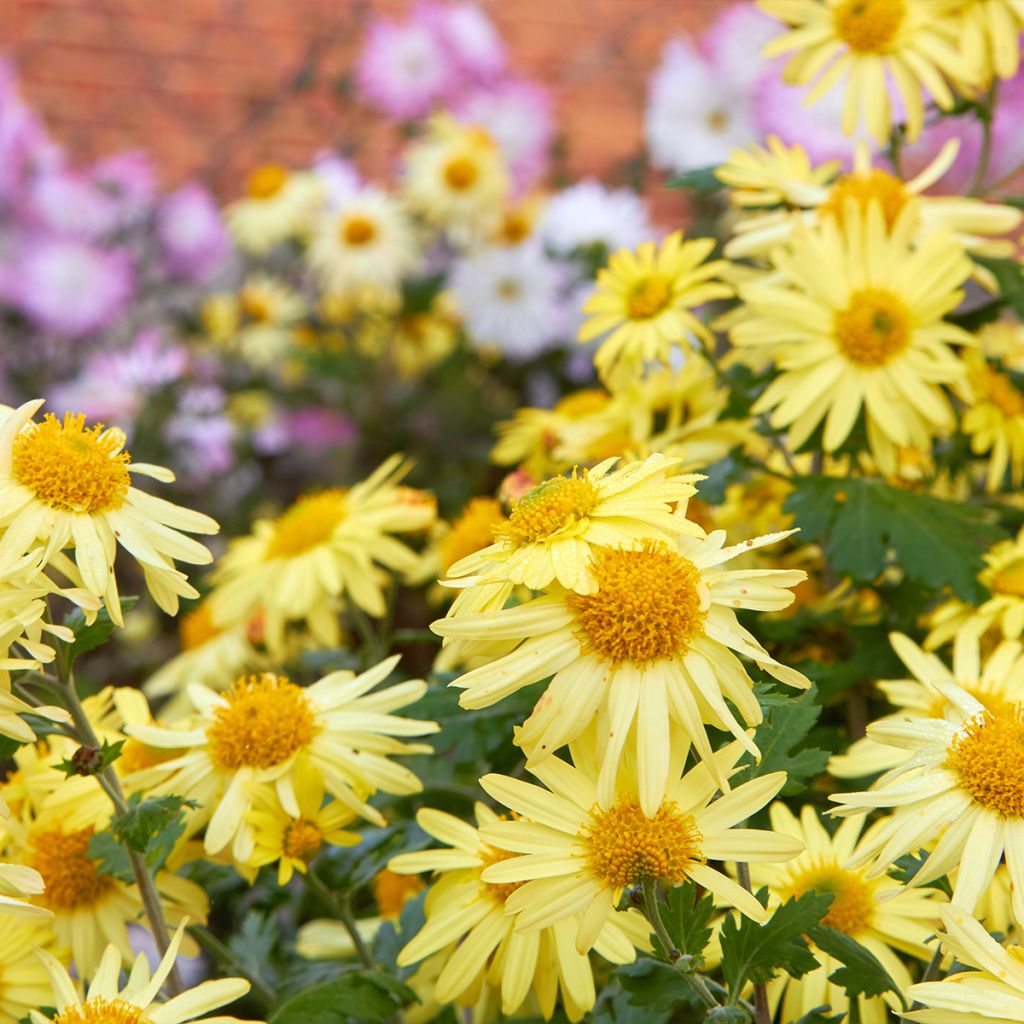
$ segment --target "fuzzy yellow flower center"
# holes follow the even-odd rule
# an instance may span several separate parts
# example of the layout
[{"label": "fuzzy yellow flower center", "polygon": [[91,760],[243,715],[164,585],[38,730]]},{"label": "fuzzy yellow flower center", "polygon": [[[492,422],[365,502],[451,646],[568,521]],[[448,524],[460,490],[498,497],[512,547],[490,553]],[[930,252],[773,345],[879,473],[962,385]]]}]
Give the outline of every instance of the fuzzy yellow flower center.
[{"label": "fuzzy yellow flower center", "polygon": [[494,498],[478,497],[470,500],[448,533],[440,542],[440,568],[443,573],[463,558],[490,545],[493,541],[495,529],[506,522],[500,502]]},{"label": "fuzzy yellow flower center", "polygon": [[288,171],[282,166],[275,164],[270,164],[259,167],[251,173],[247,185],[247,194],[252,199],[262,200],[271,198],[280,192],[288,180]]},{"label": "fuzzy yellow flower center", "polygon": [[1013,418],[1024,414],[1024,395],[1014,385],[1010,377],[988,366],[984,366],[977,378],[981,393],[992,404],[1007,418]]},{"label": "fuzzy yellow flower center", "polygon": [[994,572],[988,585],[991,593],[1020,597],[1024,597],[1024,556],[1013,559]]},{"label": "fuzzy yellow flower center", "polygon": [[821,216],[834,216],[841,227],[844,223],[846,206],[849,199],[855,200],[859,210],[866,210],[871,200],[878,201],[887,227],[892,227],[906,203],[909,195],[902,180],[880,169],[873,169],[869,171],[841,176],[832,187],[828,196],[818,209]]},{"label": "fuzzy yellow flower center", "polygon": [[694,564],[662,545],[650,545],[634,550],[603,548],[596,552],[590,568],[599,590],[587,595],[570,594],[565,602],[575,613],[581,641],[601,658],[617,663],[647,664],[686,651],[691,640],[702,631],[706,613],[701,596],[701,574]]},{"label": "fuzzy yellow flower center", "polygon": [[292,822],[286,827],[283,838],[282,849],[284,856],[308,863],[314,859],[320,850],[323,840],[322,832],[315,822],[301,818]]},{"label": "fuzzy yellow flower center", "polygon": [[981,712],[962,727],[950,746],[945,765],[959,777],[961,787],[978,803],[1004,817],[1024,818],[1024,704],[1014,703],[993,711]]},{"label": "fuzzy yellow flower center", "polygon": [[381,917],[393,920],[398,918],[405,903],[424,888],[423,880],[418,875],[402,875],[385,868],[376,875],[373,882],[374,898]]},{"label": "fuzzy yellow flower center", "polygon": [[597,504],[599,497],[597,490],[586,477],[555,477],[545,481],[528,491],[514,507],[507,523],[494,531],[494,535],[508,541],[516,547],[547,538],[586,517]]},{"label": "fuzzy yellow flower center", "polygon": [[192,650],[203,645],[221,633],[221,629],[215,625],[211,611],[207,602],[202,602],[187,613],[179,618],[178,623],[179,641],[183,650]]},{"label": "fuzzy yellow flower center", "polygon": [[822,924],[854,937],[869,927],[874,909],[874,898],[871,884],[865,881],[862,873],[844,869],[833,860],[807,868],[797,874],[786,888],[785,897],[794,897],[813,892],[832,894],[834,898],[827,914],[822,920]]},{"label": "fuzzy yellow flower center", "polygon": [[591,814],[591,821],[580,836],[585,847],[589,872],[607,887],[618,889],[641,882],[644,878],[664,879],[672,885],[680,885],[686,878],[687,869],[695,862],[703,860],[701,849],[702,837],[691,815],[680,813],[674,803],[662,804],[654,818],[647,818],[636,799],[621,796],[611,809],[604,811],[595,809]]},{"label": "fuzzy yellow flower center", "polygon": [[98,871],[96,862],[89,858],[88,847],[95,830],[90,827],[86,829],[65,833],[58,829],[39,832],[32,837],[33,849],[29,864],[43,877],[45,885],[44,905],[55,911],[72,911],[95,906],[115,885],[113,878]]},{"label": "fuzzy yellow flower center", "polygon": [[144,1015],[142,1010],[119,999],[109,1000],[102,998],[89,998],[83,1005],[67,1007],[52,1020],[52,1024],[144,1024],[151,1019]]},{"label": "fuzzy yellow flower center", "polygon": [[65,413],[63,421],[48,413],[41,423],[29,423],[16,437],[12,446],[12,474],[17,482],[33,492],[39,500],[54,509],[65,512],[96,513],[118,509],[122,506],[130,488],[130,476],[126,465],[130,460],[128,453],[120,451],[125,437],[120,431],[104,431],[102,423],[86,428],[84,414]]},{"label": "fuzzy yellow flower center", "polygon": [[909,343],[911,335],[911,317],[906,307],[898,297],[885,289],[868,288],[852,293],[848,308],[834,314],[834,338],[841,353],[856,366],[872,368],[884,365],[903,351]]},{"label": "fuzzy yellow flower center", "polygon": [[278,518],[265,551],[265,559],[291,557],[302,554],[330,539],[335,529],[345,517],[347,510],[345,491],[341,489],[332,489],[317,494],[300,498]]},{"label": "fuzzy yellow flower center", "polygon": [[855,54],[884,54],[890,52],[906,16],[906,0],[845,0],[834,9],[833,20],[835,31]]},{"label": "fuzzy yellow flower center", "polygon": [[672,297],[672,283],[666,276],[658,274],[652,274],[638,282],[629,293],[627,304],[629,318],[635,320],[654,318],[668,305]]},{"label": "fuzzy yellow flower center", "polygon": [[243,288],[239,294],[239,306],[244,315],[251,321],[255,323],[271,323],[274,319],[274,297],[264,289],[250,285]]},{"label": "fuzzy yellow flower center", "polygon": [[[524,883],[520,882],[500,883],[484,882],[485,891],[502,907],[508,898]],[[480,853],[484,868],[517,856],[514,852],[488,846]]]},{"label": "fuzzy yellow flower center", "polygon": [[224,694],[227,704],[216,708],[213,722],[207,729],[209,756],[217,767],[227,772],[246,767],[267,769],[280,764],[308,745],[318,731],[313,709],[303,689],[282,676],[265,673],[259,676],[242,677]]},{"label": "fuzzy yellow flower center", "polygon": [[341,232],[342,241],[348,245],[356,247],[366,245],[374,240],[379,232],[373,220],[361,214],[355,214],[345,219]]},{"label": "fuzzy yellow flower center", "polygon": [[517,210],[506,211],[499,234],[500,239],[507,244],[516,245],[525,240],[530,234],[532,230],[532,223],[528,216]]},{"label": "fuzzy yellow flower center", "polygon": [[457,156],[447,162],[444,168],[444,180],[450,188],[457,191],[466,191],[474,185],[479,175],[479,170],[475,161],[468,156]]}]

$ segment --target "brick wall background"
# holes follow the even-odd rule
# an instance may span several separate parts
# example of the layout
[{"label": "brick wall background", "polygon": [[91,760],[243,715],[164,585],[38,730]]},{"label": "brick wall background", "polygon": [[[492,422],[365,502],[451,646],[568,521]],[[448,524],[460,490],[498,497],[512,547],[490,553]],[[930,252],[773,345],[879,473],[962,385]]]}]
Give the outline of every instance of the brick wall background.
[{"label": "brick wall background", "polygon": [[[359,104],[345,86],[369,18],[374,12],[400,16],[412,5],[404,0],[0,0],[0,52],[13,56],[26,96],[77,158],[87,159],[128,148],[145,148],[156,161],[166,186],[198,174],[224,196],[235,194],[246,171],[269,159],[300,166],[320,147],[358,140],[361,170],[372,175],[385,169],[397,142],[381,116]],[[676,32],[699,32],[725,0],[481,0],[508,42],[513,69],[553,88],[570,172],[608,174],[639,150],[645,83],[665,41]]]}]

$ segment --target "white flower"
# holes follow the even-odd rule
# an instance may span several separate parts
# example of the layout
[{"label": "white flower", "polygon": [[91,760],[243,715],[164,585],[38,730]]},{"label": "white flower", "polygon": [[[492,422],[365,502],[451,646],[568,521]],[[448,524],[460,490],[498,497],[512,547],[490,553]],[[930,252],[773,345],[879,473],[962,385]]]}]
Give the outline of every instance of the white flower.
[{"label": "white flower", "polygon": [[633,248],[657,234],[649,221],[645,201],[630,189],[608,189],[594,179],[587,179],[551,197],[545,209],[538,229],[546,244],[559,253],[569,253],[576,249],[599,244],[612,251],[622,248]]}]

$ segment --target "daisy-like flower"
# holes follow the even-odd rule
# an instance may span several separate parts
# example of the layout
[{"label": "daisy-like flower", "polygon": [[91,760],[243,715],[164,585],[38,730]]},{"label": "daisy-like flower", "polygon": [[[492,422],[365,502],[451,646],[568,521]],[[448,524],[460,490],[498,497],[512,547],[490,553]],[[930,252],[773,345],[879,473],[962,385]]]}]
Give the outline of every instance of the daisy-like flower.
[{"label": "daisy-like flower", "polygon": [[588,178],[556,193],[547,201],[539,226],[539,231],[546,244],[559,253],[568,255],[577,250],[601,246],[611,251],[635,247],[655,235],[644,198],[629,188],[610,189],[594,179]]},{"label": "daisy-like flower", "polygon": [[972,917],[956,906],[942,906],[940,911],[945,933],[939,936],[943,951],[952,954],[960,964],[974,969],[951,974],[941,981],[917,983],[906,990],[906,998],[925,1007],[905,1015],[907,1019],[927,1024],[993,1024],[1000,1021],[1016,1022],[1024,1018],[1024,958],[1019,945],[1003,947]]},{"label": "daisy-like flower", "polygon": [[[575,1022],[594,1006],[595,986],[586,948],[578,951],[574,942],[575,922],[562,919],[527,933],[514,930],[515,921],[507,911],[509,900],[519,888],[517,883],[487,883],[481,874],[492,865],[504,862],[513,855],[489,844],[482,833],[500,820],[485,804],[475,804],[477,828],[444,812],[423,808],[416,814],[419,827],[447,846],[400,855],[390,860],[389,869],[401,873],[435,872],[439,876],[428,893],[425,904],[426,924],[401,950],[397,961],[402,967],[443,952],[445,963],[437,978],[434,995],[438,1002],[474,1000],[475,989],[481,976],[501,990],[502,1013],[513,1015],[532,991],[546,1019],[551,1017],[560,987],[568,1019]],[[629,963],[635,959],[635,944],[646,945],[649,929],[635,911],[612,914],[612,908],[595,930],[592,944],[610,963]]]},{"label": "daisy-like flower", "polygon": [[958,306],[971,265],[962,248],[944,233],[932,233],[913,246],[914,219],[909,209],[902,211],[888,232],[881,204],[872,200],[865,213],[848,199],[842,226],[833,218],[826,218],[817,230],[798,233],[788,250],[777,249],[772,260],[781,280],[757,281],[739,288],[750,315],[731,330],[734,344],[772,353],[780,372],[754,405],[754,413],[770,412],[772,427],[788,430],[791,447],[798,449],[823,422],[823,449],[831,453],[845,442],[863,409],[871,453],[885,474],[895,473],[896,450],[900,445],[929,451],[934,437],[951,431],[955,423],[952,407],[941,385],[949,386],[966,400],[966,372],[949,345],[974,343],[971,334],[941,318]]},{"label": "daisy-like flower", "polygon": [[[180,596],[199,596],[174,561],[205,565],[213,559],[208,549],[182,532],[213,534],[220,529],[214,519],[139,490],[131,484],[132,471],[167,483],[174,480],[172,472],[159,466],[130,462],[123,431],[98,424],[86,428],[84,416],[66,413],[62,422],[50,413],[39,423],[32,418],[44,400],[25,403],[0,422],[0,525],[5,529],[0,544],[0,563],[18,558],[39,545],[46,561],[80,579],[83,590],[103,600],[114,623],[124,625],[113,566],[118,544],[138,561],[153,599],[166,613],[176,614]],[[62,552],[73,545],[74,565]]]},{"label": "daisy-like flower", "polygon": [[759,8],[791,27],[789,31],[764,46],[765,57],[792,54],[782,77],[789,83],[804,84],[817,80],[806,101],[812,104],[843,81],[845,90],[842,123],[845,134],[853,135],[861,117],[879,146],[886,143],[893,123],[889,82],[893,83],[905,113],[907,135],[911,141],[919,137],[924,121],[926,91],[943,110],[951,109],[955,100],[947,80],[968,81],[971,69],[957,51],[959,41],[954,13],[960,0],[759,0]]},{"label": "daisy-like flower", "polygon": [[417,263],[418,249],[410,222],[397,202],[380,189],[365,187],[344,197],[336,207],[321,219],[308,251],[308,259],[328,291],[339,298],[374,303],[379,301],[392,302],[397,298],[402,277],[414,269]]},{"label": "daisy-like flower", "polygon": [[[769,888],[769,909],[808,892],[828,892],[835,896],[822,924],[850,936],[878,958],[902,992],[912,984],[912,977],[897,952],[924,960],[932,955],[926,944],[939,921],[937,890],[906,888],[887,876],[868,877],[865,869],[848,869],[845,864],[854,853],[864,821],[848,818],[832,836],[824,829],[816,808],[804,806],[798,819],[783,803],[774,803],[769,810],[773,832],[792,837],[806,847],[803,853],[783,865],[755,863],[749,867],[753,889]],[[771,1005],[782,1003],[782,1020],[795,1021],[827,1002],[834,1012],[849,1012],[849,999],[841,987],[828,980],[837,963],[813,943],[809,946],[820,966],[799,978],[777,977],[767,986]],[[897,1013],[902,1006],[891,992],[886,998],[858,996],[861,1021],[865,1024],[889,1024],[888,1002]]]},{"label": "daisy-like flower", "polygon": [[993,78],[1010,79],[1016,77],[1020,64],[1020,36],[1024,28],[1024,0],[963,0],[958,9],[957,41],[963,59],[969,69],[969,81],[988,84]]},{"label": "daisy-like flower", "polygon": [[595,366],[606,381],[619,363],[637,372],[649,361],[668,362],[671,351],[689,332],[711,343],[710,333],[693,312],[693,308],[710,301],[730,296],[733,290],[717,278],[729,264],[721,260],[706,261],[716,244],[709,238],[685,241],[682,232],[675,232],[660,244],[645,241],[634,250],[623,249],[611,255],[607,266],[598,271],[596,292],[584,304],[583,311],[590,315],[580,328],[579,341],[585,342],[604,337],[595,357]]},{"label": "daisy-like flower", "polygon": [[52,1004],[52,991],[49,975],[36,953],[37,949],[52,950],[55,938],[47,928],[31,924],[12,926],[8,921],[0,934],[0,1019],[9,1024],[24,1020],[32,1010]]},{"label": "daisy-like flower", "polygon": [[775,135],[769,135],[766,148],[754,143],[747,147],[734,149],[723,163],[715,169],[715,176],[731,189],[729,200],[738,207],[772,207],[782,204],[793,206],[805,206],[813,196],[826,189],[839,170],[839,162],[831,161],[813,167],[806,151],[799,145],[788,146]]},{"label": "daisy-like flower", "polygon": [[255,851],[254,827],[247,819],[258,789],[274,790],[284,810],[295,819],[303,817],[298,784],[321,786],[347,809],[373,823],[384,825],[383,816],[365,801],[376,791],[406,795],[422,791],[421,782],[411,771],[388,760],[390,756],[432,752],[428,744],[404,742],[396,737],[420,736],[439,731],[437,723],[397,716],[391,713],[422,698],[428,685],[421,680],[410,680],[369,692],[391,674],[399,659],[396,654],[358,676],[346,669],[332,673],[303,689],[284,676],[268,673],[238,679],[230,690],[220,694],[197,684],[188,689],[198,715],[191,730],[138,725],[126,727],[126,732],[151,747],[181,750],[185,752],[138,775],[156,792],[178,794],[201,805],[189,816],[188,829],[193,833],[206,824],[205,851],[212,856],[229,846],[236,861],[249,862]]},{"label": "daisy-like flower", "polygon": [[260,255],[291,238],[302,236],[309,230],[316,212],[324,198],[324,184],[316,174],[306,172],[292,173],[280,165],[270,164],[257,168],[248,179],[246,195],[225,207],[225,215],[230,233],[239,247],[245,251]]},{"label": "daisy-like flower", "polygon": [[471,499],[438,542],[438,567],[441,573],[447,575],[455,564],[492,545],[495,531],[509,522],[502,509],[501,502],[494,498],[486,497],[477,497]]},{"label": "daisy-like flower", "polygon": [[231,330],[224,335],[223,340],[230,349],[237,352],[254,367],[268,369],[276,366],[293,344],[297,325],[307,312],[307,304],[302,295],[281,280],[266,274],[256,274],[247,278],[238,293],[234,313],[236,321]]},{"label": "daisy-like flower", "polygon": [[442,636],[488,644],[505,642],[511,649],[452,682],[465,691],[460,698],[461,707],[482,708],[542,679],[554,676],[517,737],[532,766],[575,739],[599,716],[608,741],[596,787],[604,804],[613,800],[616,772],[627,746],[637,752],[640,805],[649,816],[657,812],[671,783],[669,765],[671,724],[676,722],[702,758],[711,759],[712,751],[703,723],[732,732],[753,754],[757,750],[725,700],[731,701],[747,725],[762,720],[750,678],[734,652],[745,655],[778,680],[798,688],[810,685],[804,675],[776,661],[736,619],[736,609],[780,610],[794,601],[790,589],[807,576],[800,570],[729,571],[718,568],[738,554],[779,541],[791,532],[758,537],[726,549],[724,530],[704,538],[681,536],[676,543],[645,541],[634,547],[595,548],[588,572],[594,588],[584,595],[560,588],[512,608],[454,616],[434,623],[431,628]]},{"label": "daisy-like flower", "polygon": [[1024,702],[1005,702],[990,710],[960,687],[938,679],[931,684],[948,702],[945,718],[874,722],[868,726],[868,737],[906,752],[903,762],[886,774],[867,792],[837,794],[830,798],[841,805],[834,813],[846,816],[874,809],[892,809],[892,813],[872,830],[848,865],[854,868],[873,860],[869,875],[881,876],[896,858],[934,842],[931,853],[908,884],[923,885],[957,868],[952,903],[973,912],[1004,854],[1011,881],[1013,913],[1019,921],[1024,915]]},{"label": "daisy-like flower", "polygon": [[995,493],[1003,485],[1008,471],[1012,488],[1019,491],[1024,480],[1024,393],[1016,385],[1010,375],[994,365],[980,352],[969,352],[965,357],[973,400],[972,406],[963,413],[962,431],[970,437],[972,453],[979,456],[988,455],[986,478],[986,491]]},{"label": "daisy-like flower", "polygon": [[613,913],[625,888],[649,880],[664,880],[674,887],[690,879],[751,918],[763,923],[768,913],[750,892],[706,862],[711,860],[784,862],[801,852],[804,844],[788,836],[735,826],[766,805],[784,785],[787,775],[783,771],[756,778],[713,800],[721,779],[732,774],[744,747],[736,741],[717,751],[668,786],[665,797],[650,810],[643,808],[637,776],[627,764],[618,774],[618,787],[604,797],[593,775],[601,757],[592,758],[587,772],[551,757],[531,770],[544,787],[492,773],[479,780],[487,793],[514,812],[516,820],[497,822],[482,829],[482,839],[506,853],[506,859],[495,858],[480,875],[485,882],[517,886],[506,902],[506,913],[516,916],[514,934],[531,933],[567,920],[576,924],[576,950],[587,952]]},{"label": "daisy-like flower", "polygon": [[419,531],[429,526],[437,514],[433,502],[423,494],[398,485],[410,466],[394,455],[364,480],[347,489],[332,489],[302,497],[275,519],[256,520],[251,535],[233,540],[214,573],[215,586],[209,599],[215,625],[226,627],[247,622],[262,609],[265,645],[275,657],[285,649],[285,629],[289,622],[303,622],[324,647],[336,647],[340,640],[337,616],[339,599],[345,598],[377,618],[385,612],[381,566],[395,572],[409,572],[418,564],[416,554],[392,534]]},{"label": "daisy-like flower", "polygon": [[[983,658],[978,633],[964,627],[956,634],[951,669],[938,657],[923,650],[908,637],[900,633],[890,633],[893,648],[913,678],[878,681],[877,687],[899,711],[878,720],[884,723],[896,723],[910,719],[942,718],[946,708],[946,698],[932,687],[933,682],[940,681],[960,687],[991,711],[1024,700],[1024,645],[1017,641],[1003,640]],[[844,754],[833,756],[829,762],[829,772],[837,778],[857,778],[889,770],[901,764],[905,757],[901,750],[865,736],[855,741]]]},{"label": "daisy-like flower", "polygon": [[135,958],[125,988],[119,986],[122,962],[121,951],[113,945],[107,946],[96,965],[87,969],[76,963],[79,973],[92,976],[84,997],[62,964],[50,953],[40,949],[37,954],[50,978],[52,997],[42,1002],[54,1004],[56,1016],[46,1016],[34,1007],[28,1016],[32,1024],[200,1024],[199,1017],[206,1024],[265,1024],[257,1021],[244,1021],[232,1016],[206,1017],[207,1012],[235,1001],[250,991],[250,983],[244,979],[226,978],[206,981],[164,1002],[158,1002],[160,991],[176,960],[184,933],[184,921],[176,932],[155,972],[151,975],[145,955],[141,953]]}]

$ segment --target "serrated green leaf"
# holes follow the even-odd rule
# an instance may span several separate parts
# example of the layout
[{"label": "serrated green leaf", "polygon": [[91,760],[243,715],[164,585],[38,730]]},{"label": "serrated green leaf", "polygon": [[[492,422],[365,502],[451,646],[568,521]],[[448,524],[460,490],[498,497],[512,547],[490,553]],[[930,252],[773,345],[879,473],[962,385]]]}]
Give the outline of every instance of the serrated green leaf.
[{"label": "serrated green leaf", "polygon": [[695,1006],[698,1002],[692,988],[676,969],[664,962],[646,957],[639,957],[635,962],[617,968],[615,975],[623,989],[628,993],[628,1003],[654,1014],[668,1012],[682,1005]]},{"label": "serrated green leaf", "polygon": [[110,830],[117,841],[132,851],[143,854],[150,870],[155,872],[161,870],[174,847],[185,831],[184,809],[198,807],[197,803],[173,794],[143,799],[141,793],[135,793],[128,799],[128,810],[112,819]]},{"label": "serrated green leaf", "polygon": [[350,1021],[373,1023],[389,1020],[406,1004],[417,1001],[415,993],[402,983],[380,971],[354,971],[308,989],[287,1000],[270,1019],[272,1024],[345,1024]]},{"label": "serrated green leaf", "polygon": [[699,957],[707,945],[712,933],[709,923],[714,910],[713,900],[709,894],[705,894],[698,899],[697,886],[689,881],[680,886],[669,890],[666,896],[666,904],[661,909],[662,920],[677,950],[683,955]]},{"label": "serrated green leaf", "polygon": [[666,1024],[672,1017],[671,1009],[658,1011],[646,1006],[637,1006],[630,1002],[634,994],[624,989],[614,993],[611,997],[600,999],[594,1009],[592,1016],[592,1024]]},{"label": "serrated green leaf", "polygon": [[900,992],[886,969],[870,951],[850,936],[832,928],[819,924],[809,929],[808,935],[816,945],[844,965],[829,975],[829,980],[843,988],[850,1000],[859,996],[874,997],[893,990],[902,1000]]},{"label": "serrated green leaf", "polygon": [[110,876],[127,883],[134,883],[135,877],[127,851],[109,831],[101,831],[94,834],[89,840],[88,851],[89,858],[96,863],[96,869],[99,873]]},{"label": "serrated green leaf", "polygon": [[[922,849],[916,853],[908,853],[898,858],[891,867],[889,873],[898,881],[908,884],[921,868],[929,855],[927,850]],[[943,875],[936,879],[924,884],[924,888],[933,888],[943,892],[948,898],[952,900],[952,889],[947,876]]]},{"label": "serrated green leaf", "polygon": [[794,1024],[837,1024],[844,1019],[845,1015],[841,1013],[833,1015],[830,1014],[832,1007],[826,1004],[811,1010],[802,1016],[799,1020],[794,1022]]}]

